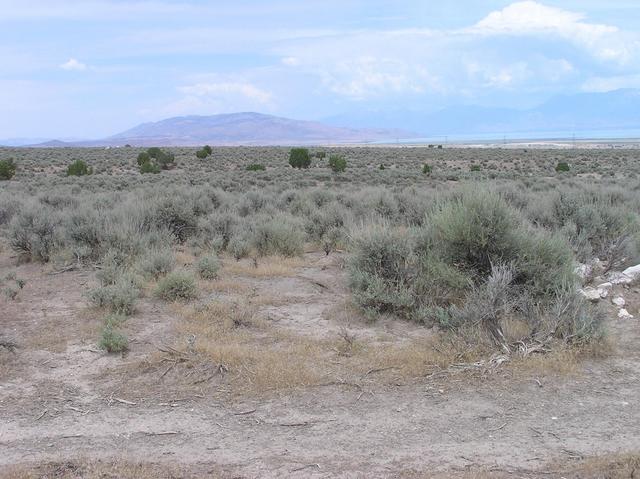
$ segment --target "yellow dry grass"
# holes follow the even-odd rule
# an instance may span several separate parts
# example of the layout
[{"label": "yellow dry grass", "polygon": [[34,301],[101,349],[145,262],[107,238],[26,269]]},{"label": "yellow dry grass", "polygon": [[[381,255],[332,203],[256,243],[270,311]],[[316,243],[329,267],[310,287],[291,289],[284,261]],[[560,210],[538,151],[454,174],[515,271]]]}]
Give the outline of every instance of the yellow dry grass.
[{"label": "yellow dry grass", "polygon": [[234,392],[247,394],[315,386],[322,384],[351,382],[360,387],[363,381],[392,382],[400,378],[423,377],[446,368],[453,363],[478,360],[484,352],[462,343],[450,335],[436,335],[428,338],[381,345],[369,340],[359,340],[349,335],[346,331],[330,339],[315,339],[276,329],[259,315],[256,305],[214,301],[203,307],[176,304],[171,307],[182,318],[176,328],[180,337],[195,337],[194,349],[202,358],[224,367],[228,370]]},{"label": "yellow dry grass", "polygon": [[223,264],[223,272],[235,275],[244,276],[252,278],[277,277],[282,277],[293,276],[297,268],[301,267],[304,263],[303,259],[298,257],[290,258],[272,256],[257,259],[257,265],[251,260],[246,260],[236,261],[232,259],[226,259]]},{"label": "yellow dry grass", "polygon": [[539,469],[527,469],[514,467],[502,468],[497,466],[489,467],[475,467],[444,471],[437,474],[430,471],[405,471],[397,473],[394,477],[405,479],[510,479],[515,477],[525,479],[559,478],[570,479],[631,479],[636,478],[640,469],[640,453],[606,454],[573,461],[555,461]]},{"label": "yellow dry grass", "polygon": [[32,479],[41,478],[74,479],[80,478],[87,479],[102,479],[107,478],[130,479],[161,479],[206,477],[211,478],[223,478],[232,476],[225,474],[216,467],[210,464],[203,470],[193,465],[164,464],[137,462],[116,459],[104,460],[77,459],[68,461],[17,465],[8,467],[0,472],[0,479]]}]

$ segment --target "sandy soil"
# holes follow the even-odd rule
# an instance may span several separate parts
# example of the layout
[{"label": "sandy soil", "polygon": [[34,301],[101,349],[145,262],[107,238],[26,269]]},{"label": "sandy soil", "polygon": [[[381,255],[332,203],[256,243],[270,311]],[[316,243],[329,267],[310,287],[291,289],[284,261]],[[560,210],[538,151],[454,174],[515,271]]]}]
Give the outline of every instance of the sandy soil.
[{"label": "sandy soil", "polygon": [[[617,319],[612,305],[609,326],[615,350],[609,357],[581,362],[573,372],[560,374],[553,370],[511,369],[508,365],[479,375],[449,374],[377,382],[375,371],[361,379],[246,395],[228,394],[223,380],[176,382],[183,371],[177,368],[164,375],[158,367],[140,368],[158,353],[157,345],[179,342],[175,307],[147,298],[126,326],[132,350],[124,357],[105,354],[96,347],[101,315],[88,306],[84,294],[94,281],[92,271],[75,270],[57,273],[51,267],[34,264],[16,265],[16,259],[0,256],[0,272],[14,271],[28,282],[16,299],[0,298],[0,338],[12,339],[18,346],[14,353],[0,347],[0,470],[10,475],[8,466],[83,459],[144,461],[175,467],[201,475],[237,477],[429,477],[438,473],[448,476],[483,467],[522,477],[555,461],[565,462],[602,454],[640,451],[640,328],[638,319]],[[339,258],[310,253],[291,273],[260,277],[237,274],[220,279],[229,282],[229,289],[212,287],[200,300],[222,299],[232,294],[272,297],[258,308],[273,328],[313,339],[331,338],[347,327],[353,334],[373,340],[400,342],[428,334],[424,327],[384,320],[374,324],[346,319],[339,312],[347,295]],[[640,292],[634,289],[621,289],[632,315],[639,317]]]}]

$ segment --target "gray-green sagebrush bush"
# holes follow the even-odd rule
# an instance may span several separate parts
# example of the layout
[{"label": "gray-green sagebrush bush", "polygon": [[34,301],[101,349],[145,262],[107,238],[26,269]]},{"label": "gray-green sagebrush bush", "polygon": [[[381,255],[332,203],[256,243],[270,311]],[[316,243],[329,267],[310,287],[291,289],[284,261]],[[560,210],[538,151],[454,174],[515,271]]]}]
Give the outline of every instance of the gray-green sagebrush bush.
[{"label": "gray-green sagebrush bush", "polygon": [[44,262],[48,262],[61,240],[61,235],[59,229],[60,221],[59,216],[52,208],[42,205],[28,204],[15,214],[9,225],[8,234],[9,243],[13,250],[32,260]]},{"label": "gray-green sagebrush bush", "polygon": [[197,288],[196,281],[193,275],[189,272],[176,270],[170,273],[160,280],[155,291],[156,296],[167,301],[184,301],[195,298],[197,295]]},{"label": "gray-green sagebrush bush", "polygon": [[388,313],[415,320],[433,322],[452,329],[483,324],[496,341],[504,345],[501,323],[504,318],[516,316],[529,323],[532,333],[544,332],[571,338],[599,336],[597,315],[564,316],[560,327],[539,328],[537,319],[523,313],[524,309],[517,304],[535,304],[539,311],[548,311],[563,298],[575,296],[574,256],[565,241],[557,235],[529,224],[497,194],[481,189],[469,189],[441,202],[427,216],[423,226],[411,229],[405,227],[395,228],[385,223],[366,226],[351,233],[352,255],[349,262],[350,285],[356,300],[365,310],[374,313]]},{"label": "gray-green sagebrush bush", "polygon": [[140,294],[140,286],[139,281],[135,276],[125,273],[118,277],[112,284],[104,285],[94,289],[89,292],[89,298],[92,303],[98,307],[105,308],[114,313],[129,316],[135,312],[135,306]]},{"label": "gray-green sagebrush bush", "polygon": [[264,216],[260,217],[252,228],[252,242],[255,249],[260,256],[275,255],[281,255],[287,257],[297,256],[302,254],[304,246],[304,236],[302,230],[301,222],[297,221],[291,217],[283,215],[278,215],[273,217]]},{"label": "gray-green sagebrush bush", "polygon": [[619,195],[616,190],[571,189],[555,193],[533,203],[529,210],[529,215],[533,221],[546,227],[559,231],[568,239],[580,261],[587,262],[594,257],[599,258],[607,264],[607,269],[623,267],[627,263],[638,259],[638,247],[640,231],[640,217]]},{"label": "gray-green sagebrush bush", "polygon": [[214,279],[217,277],[220,266],[220,262],[218,258],[215,254],[210,254],[200,257],[196,264],[196,269],[199,276],[203,279]]}]

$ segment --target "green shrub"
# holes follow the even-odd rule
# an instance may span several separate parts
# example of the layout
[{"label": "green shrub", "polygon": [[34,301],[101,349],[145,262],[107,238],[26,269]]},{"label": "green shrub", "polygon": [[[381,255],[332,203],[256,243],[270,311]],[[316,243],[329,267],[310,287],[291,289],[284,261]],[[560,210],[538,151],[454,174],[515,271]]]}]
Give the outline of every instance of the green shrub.
[{"label": "green shrub", "polygon": [[416,306],[413,283],[416,273],[415,257],[411,240],[406,234],[386,224],[366,226],[357,231],[352,233],[351,256],[348,263],[349,277],[349,283],[355,299],[366,312],[392,313],[407,317]]},{"label": "green shrub", "polygon": [[208,145],[204,145],[206,146],[203,146],[202,150],[208,154],[206,155],[211,155],[213,151],[212,147]]},{"label": "green shrub", "polygon": [[154,162],[150,161],[143,162],[140,166],[139,170],[141,174],[151,173],[155,174],[160,173],[161,170],[159,166]]},{"label": "green shrub", "polygon": [[217,277],[220,267],[220,263],[218,258],[215,254],[212,254],[201,257],[196,264],[196,269],[200,277],[207,280],[214,279]]},{"label": "green shrub", "polygon": [[141,166],[146,163],[151,162],[151,157],[148,152],[145,151],[138,154],[137,159],[137,163],[140,167]]},{"label": "green shrub", "polygon": [[248,171],[265,171],[266,169],[264,165],[255,163],[247,166],[246,169]]},{"label": "green shrub", "polygon": [[481,166],[477,164],[472,164],[470,167],[470,171],[475,172],[481,171]]},{"label": "green shrub", "polygon": [[26,206],[24,209],[15,215],[9,225],[8,234],[9,244],[13,250],[33,260],[44,262],[48,262],[55,248],[62,241],[58,232],[58,217],[52,209],[35,204]]},{"label": "green shrub", "polygon": [[184,271],[173,271],[159,281],[155,292],[156,296],[167,301],[189,300],[195,298],[197,295],[196,281],[193,275]]},{"label": "green shrub", "polygon": [[195,233],[198,223],[198,219],[194,209],[194,205],[189,199],[177,194],[168,193],[155,196],[152,200],[153,204],[147,215],[147,221],[159,229],[164,229],[170,232],[179,242],[183,242],[189,237]]},{"label": "green shrub", "polygon": [[326,156],[326,152],[322,151],[319,151],[315,153],[315,157],[319,159],[324,159]]},{"label": "green shrub", "polygon": [[385,170],[385,166],[384,164],[380,164],[378,168],[380,170]]},{"label": "green shrub", "polygon": [[566,162],[558,162],[555,168],[556,172],[566,172],[570,171],[570,167],[568,163]]},{"label": "green shrub", "polygon": [[165,170],[169,169],[173,167],[175,163],[175,155],[169,151],[168,153],[163,151],[156,159],[158,165],[161,169]]},{"label": "green shrub", "polygon": [[156,279],[167,274],[173,270],[175,266],[175,259],[173,253],[170,249],[154,249],[147,252],[141,259],[139,263],[139,270],[144,276]]},{"label": "green shrub", "polygon": [[347,166],[347,161],[343,156],[337,155],[330,155],[329,160],[329,165],[331,169],[334,173],[339,173],[345,171]]},{"label": "green shrub", "polygon": [[[355,299],[365,311],[391,314],[423,321],[435,321],[445,326],[456,328],[476,323],[480,320],[495,341],[504,346],[501,321],[508,314],[524,314],[522,309],[507,309],[520,297],[536,302],[538,311],[546,311],[557,296],[566,292],[575,292],[574,258],[570,249],[563,239],[544,230],[532,227],[497,194],[481,189],[465,190],[440,204],[428,214],[423,227],[412,230],[391,227],[387,224],[370,226],[352,233],[351,256],[348,264],[350,284]],[[528,316],[523,318],[535,329],[535,320]]]},{"label": "green shrub", "polygon": [[300,169],[303,168],[308,168],[311,164],[311,158],[308,149],[304,148],[291,148],[289,156],[289,163],[292,167]]},{"label": "green shrub", "polygon": [[128,350],[128,340],[126,336],[114,329],[114,327],[108,325],[103,328],[100,339],[98,344],[99,348],[105,350],[109,353],[121,353]]},{"label": "green shrub", "polygon": [[205,243],[214,241],[218,238],[221,240],[220,249],[225,250],[227,249],[232,236],[234,229],[238,222],[237,216],[231,212],[227,211],[217,211],[204,218],[200,219],[198,225],[198,229],[205,239]]},{"label": "green shrub", "polygon": [[235,259],[238,260],[248,257],[251,251],[251,246],[250,242],[243,238],[237,237],[233,237],[230,241],[228,245],[228,249]]},{"label": "green shrub", "polygon": [[208,155],[208,154],[205,150],[201,149],[196,151],[196,157],[199,159],[205,159]]},{"label": "green shrub", "polygon": [[638,257],[638,246],[635,240],[640,230],[640,216],[624,201],[620,201],[603,191],[581,190],[577,191],[563,191],[547,196],[528,207],[530,217],[537,223],[559,232],[569,240],[580,262],[590,262],[594,256],[607,263],[608,268],[621,268],[630,262],[636,261]]},{"label": "green shrub", "polygon": [[9,159],[5,160],[0,160],[0,180],[9,180],[13,178],[16,172],[16,164],[13,159]]},{"label": "green shrub", "polygon": [[328,255],[337,248],[338,244],[342,240],[343,236],[342,230],[338,228],[334,227],[324,233],[321,238],[321,244],[322,248],[326,255]]},{"label": "green shrub", "polygon": [[253,233],[253,243],[256,250],[260,256],[273,255],[281,255],[287,257],[297,256],[302,254],[304,245],[304,238],[299,224],[284,216],[278,216],[271,218],[264,218],[256,224]]},{"label": "green shrub", "polygon": [[92,168],[87,165],[84,161],[80,160],[76,160],[69,165],[66,172],[67,176],[80,176],[89,175],[93,172]]},{"label": "green shrub", "polygon": [[423,174],[427,174],[427,175],[431,174],[432,170],[432,167],[428,164],[423,164],[422,171]]},{"label": "green shrub", "polygon": [[129,316],[135,312],[135,305],[140,293],[138,282],[135,278],[129,274],[124,274],[112,284],[98,287],[89,292],[89,300],[97,306],[108,309],[114,313]]},{"label": "green shrub", "polygon": [[166,152],[157,147],[152,147],[146,150],[146,154],[142,153],[138,155],[138,165],[139,163],[141,173],[156,173],[162,170],[166,170],[172,168],[175,163],[175,155],[170,152]]}]

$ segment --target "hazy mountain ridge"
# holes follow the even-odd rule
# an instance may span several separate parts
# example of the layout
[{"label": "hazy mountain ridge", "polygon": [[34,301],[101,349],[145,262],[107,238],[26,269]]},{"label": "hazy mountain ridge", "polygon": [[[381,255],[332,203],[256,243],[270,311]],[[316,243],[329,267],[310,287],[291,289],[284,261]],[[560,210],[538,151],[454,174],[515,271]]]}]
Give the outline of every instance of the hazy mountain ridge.
[{"label": "hazy mountain ridge", "polygon": [[283,145],[337,143],[364,143],[374,141],[392,140],[399,138],[416,137],[418,134],[391,128],[380,128],[360,129],[327,125],[319,122],[298,120],[251,112],[206,116],[194,116],[175,117],[155,122],[144,123],[125,131],[104,139],[66,143],[62,144],[54,140],[36,146],[120,146],[128,144],[135,146],[196,146],[204,144],[219,145]]},{"label": "hazy mountain ridge", "polygon": [[415,111],[395,111],[375,112],[367,111],[330,117],[325,119],[328,124],[337,125],[347,124],[353,127],[384,127],[391,124],[397,128],[415,131],[424,136],[489,134],[512,134],[520,132],[535,132],[547,134],[577,130],[640,129],[640,89],[623,89],[604,93],[585,93],[557,96],[534,108],[524,110],[461,105],[427,113]]},{"label": "hazy mountain ridge", "polygon": [[[135,146],[195,146],[204,144],[219,145],[288,145],[339,144],[378,142],[392,142],[396,140],[449,135],[516,135],[522,131],[540,138],[549,138],[561,132],[596,130],[640,130],[640,89],[625,89],[602,93],[585,93],[557,96],[534,108],[525,110],[464,105],[450,107],[439,111],[427,113],[416,111],[362,111],[327,118],[323,121],[307,121],[249,112],[201,116],[194,115],[170,118],[155,122],[144,123],[112,136],[97,140],[69,141],[50,140],[34,146],[122,146],[128,144]],[[25,140],[14,140],[6,146],[26,146]]]}]

